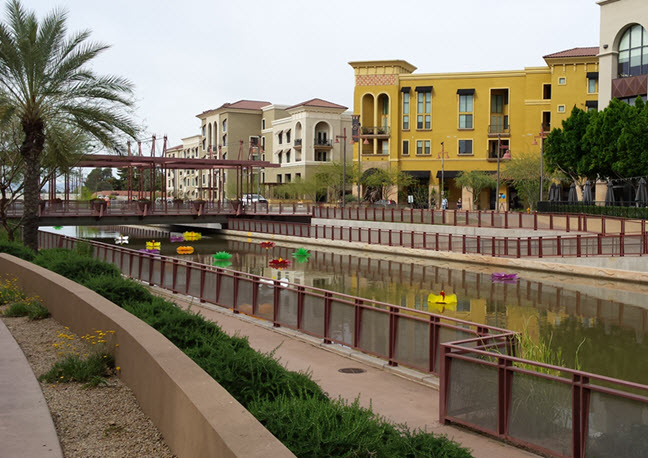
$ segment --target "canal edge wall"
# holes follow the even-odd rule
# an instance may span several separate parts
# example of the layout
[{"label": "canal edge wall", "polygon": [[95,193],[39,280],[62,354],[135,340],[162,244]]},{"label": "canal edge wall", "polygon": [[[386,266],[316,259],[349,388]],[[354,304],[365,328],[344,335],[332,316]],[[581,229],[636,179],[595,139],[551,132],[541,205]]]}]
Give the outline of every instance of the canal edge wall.
[{"label": "canal edge wall", "polygon": [[34,264],[6,254],[0,254],[0,275],[17,277],[19,286],[30,295],[38,295],[55,319],[80,335],[99,330],[114,330],[115,354],[116,364],[121,367],[120,378],[134,393],[142,409],[158,428],[174,454],[181,457],[210,456],[233,457],[290,457],[295,456],[268,431],[233,397],[193,361],[157,331],[133,315],[84,286]]}]

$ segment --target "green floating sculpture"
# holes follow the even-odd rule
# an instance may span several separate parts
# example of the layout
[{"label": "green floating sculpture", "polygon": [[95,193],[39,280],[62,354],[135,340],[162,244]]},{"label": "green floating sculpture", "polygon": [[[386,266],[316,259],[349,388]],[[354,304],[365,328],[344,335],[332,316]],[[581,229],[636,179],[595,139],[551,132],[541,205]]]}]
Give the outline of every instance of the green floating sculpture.
[{"label": "green floating sculpture", "polygon": [[233,264],[232,263],[230,260],[226,259],[216,259],[213,261],[213,265],[220,268],[226,268]]},{"label": "green floating sculpture", "polygon": [[297,259],[302,258],[308,259],[310,257],[311,253],[307,249],[303,248],[299,248],[297,251],[292,254],[292,257]]},{"label": "green floating sculpture", "polygon": [[232,254],[229,253],[224,251],[220,251],[215,254],[212,255],[215,260],[220,261],[228,260],[232,258]]}]

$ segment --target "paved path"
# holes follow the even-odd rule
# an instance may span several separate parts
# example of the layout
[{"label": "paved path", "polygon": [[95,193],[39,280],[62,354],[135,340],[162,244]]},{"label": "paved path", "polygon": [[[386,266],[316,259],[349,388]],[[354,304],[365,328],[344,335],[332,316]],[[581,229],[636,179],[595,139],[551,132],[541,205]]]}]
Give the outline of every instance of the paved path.
[{"label": "paved path", "polygon": [[[239,314],[235,315],[228,309],[206,304],[197,304],[194,300],[191,304],[192,310],[198,311],[208,319],[218,323],[225,332],[248,337],[251,346],[261,352],[275,351],[275,355],[288,369],[296,371],[310,371],[314,380],[333,398],[341,397],[351,401],[360,395],[360,403],[364,406],[371,404],[375,412],[397,423],[405,423],[411,428],[422,428],[435,433],[444,434],[472,450],[475,457],[535,457],[535,455],[489,438],[463,429],[439,424],[438,419],[439,392],[433,386],[437,379],[412,370],[388,368],[383,361],[337,345],[323,345],[321,341],[285,328],[273,328],[270,323]],[[190,303],[179,295],[174,295],[158,288],[152,288],[156,293],[169,298],[180,305],[186,306]],[[347,367],[361,368],[367,371],[359,374],[342,374],[338,370]],[[419,378],[422,383],[408,379]]]},{"label": "paved path", "polygon": [[43,458],[62,458],[63,454],[50,413],[39,384],[25,356],[4,323],[0,320],[0,395],[0,457]]}]

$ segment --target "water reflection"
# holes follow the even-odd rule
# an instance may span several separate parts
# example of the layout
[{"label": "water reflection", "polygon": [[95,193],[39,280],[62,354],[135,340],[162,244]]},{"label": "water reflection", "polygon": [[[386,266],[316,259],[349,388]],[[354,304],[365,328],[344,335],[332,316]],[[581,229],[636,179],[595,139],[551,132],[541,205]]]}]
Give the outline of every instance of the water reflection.
[{"label": "water reflection", "polygon": [[[288,269],[276,270],[267,265],[272,258],[291,258],[296,249],[278,246],[266,250],[256,241],[249,243],[216,237],[206,237],[190,244],[196,249],[194,255],[177,255],[175,251],[179,244],[170,242],[167,236],[155,238],[162,241],[162,254],[212,264],[215,259],[211,256],[221,250],[232,254],[230,268],[280,280],[344,293],[421,310],[428,310],[427,298],[430,293],[438,294],[442,289],[447,294],[457,294],[456,308],[443,310],[444,315],[519,331],[526,329],[534,339],[545,338],[556,349],[561,348],[567,365],[584,370],[642,383],[648,383],[648,339],[645,339],[648,318],[646,309],[617,300],[613,300],[582,293],[582,285],[548,284],[523,278],[514,284],[492,283],[491,274],[465,269],[458,270],[435,265],[434,260],[423,263],[405,263],[371,257],[357,257],[336,248],[335,253],[311,250],[311,255],[306,263],[293,263]],[[107,243],[114,243],[115,231],[92,228],[64,228],[68,235],[96,238]],[[147,238],[134,238],[132,234],[128,247],[134,249],[144,248]]]}]

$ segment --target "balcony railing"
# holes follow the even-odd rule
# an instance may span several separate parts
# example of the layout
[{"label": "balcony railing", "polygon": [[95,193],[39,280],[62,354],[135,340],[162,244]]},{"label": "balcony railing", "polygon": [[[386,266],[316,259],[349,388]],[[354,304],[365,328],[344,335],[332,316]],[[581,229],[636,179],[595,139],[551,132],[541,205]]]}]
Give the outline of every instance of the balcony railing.
[{"label": "balcony railing", "polygon": [[361,135],[366,137],[387,138],[390,136],[390,128],[386,126],[362,126],[361,129]]},{"label": "balcony railing", "polygon": [[332,147],[332,141],[328,139],[315,139],[314,142],[314,146],[317,147]]},{"label": "balcony railing", "polygon": [[301,148],[302,146],[302,138],[296,138],[294,141],[294,145],[292,145],[296,148]]},{"label": "balcony railing", "polygon": [[488,132],[490,136],[498,136],[496,135],[505,136],[509,136],[510,134],[510,125],[489,125],[489,130]]}]

